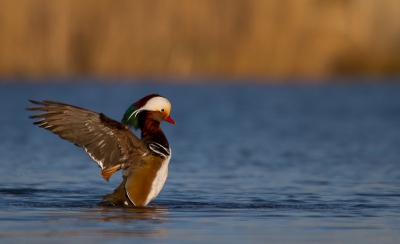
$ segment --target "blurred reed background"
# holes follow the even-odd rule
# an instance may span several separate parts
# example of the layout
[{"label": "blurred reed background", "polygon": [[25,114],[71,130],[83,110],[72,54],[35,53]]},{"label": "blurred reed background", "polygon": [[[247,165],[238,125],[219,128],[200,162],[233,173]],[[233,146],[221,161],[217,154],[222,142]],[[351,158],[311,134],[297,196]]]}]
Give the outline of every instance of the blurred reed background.
[{"label": "blurred reed background", "polygon": [[118,76],[174,76],[179,77],[202,76],[253,77],[326,77],[337,75],[396,75],[400,73],[400,0],[394,0],[190,0],[28,0],[0,0],[0,77],[34,77],[83,75]]}]

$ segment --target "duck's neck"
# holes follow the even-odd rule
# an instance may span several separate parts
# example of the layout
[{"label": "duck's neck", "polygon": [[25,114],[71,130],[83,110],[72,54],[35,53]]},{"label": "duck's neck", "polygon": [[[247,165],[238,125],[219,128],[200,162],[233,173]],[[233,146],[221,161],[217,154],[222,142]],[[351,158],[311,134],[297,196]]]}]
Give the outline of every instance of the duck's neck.
[{"label": "duck's neck", "polygon": [[143,140],[156,142],[159,143],[167,148],[169,147],[169,144],[163,132],[160,127],[160,122],[151,118],[148,118],[143,125],[141,129],[141,136]]},{"label": "duck's neck", "polygon": [[145,123],[144,123],[142,128],[141,129],[141,134],[142,138],[149,135],[154,134],[156,134],[160,132],[162,133],[162,131],[160,127],[160,122],[150,118],[151,119],[146,119]]}]

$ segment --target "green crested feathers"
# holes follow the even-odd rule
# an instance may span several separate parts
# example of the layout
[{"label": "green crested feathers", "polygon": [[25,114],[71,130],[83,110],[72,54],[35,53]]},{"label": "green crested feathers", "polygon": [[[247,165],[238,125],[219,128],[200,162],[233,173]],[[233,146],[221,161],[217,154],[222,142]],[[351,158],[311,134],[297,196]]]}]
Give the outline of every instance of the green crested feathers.
[{"label": "green crested feathers", "polygon": [[139,114],[136,108],[135,109],[135,104],[132,104],[126,111],[123,117],[122,122],[123,123],[126,125],[133,127],[136,130],[140,128],[140,122]]}]

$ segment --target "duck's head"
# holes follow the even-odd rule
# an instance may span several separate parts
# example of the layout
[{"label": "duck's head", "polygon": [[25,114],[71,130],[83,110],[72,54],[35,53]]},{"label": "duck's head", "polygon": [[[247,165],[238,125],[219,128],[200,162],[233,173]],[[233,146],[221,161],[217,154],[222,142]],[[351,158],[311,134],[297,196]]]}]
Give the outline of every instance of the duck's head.
[{"label": "duck's head", "polygon": [[151,118],[160,122],[164,120],[172,124],[176,124],[174,120],[170,116],[171,107],[171,103],[165,98],[157,94],[151,94],[144,97],[133,104],[127,109],[123,117],[122,122],[123,123],[129,126],[133,126],[136,129],[142,128],[146,116],[150,116]]}]

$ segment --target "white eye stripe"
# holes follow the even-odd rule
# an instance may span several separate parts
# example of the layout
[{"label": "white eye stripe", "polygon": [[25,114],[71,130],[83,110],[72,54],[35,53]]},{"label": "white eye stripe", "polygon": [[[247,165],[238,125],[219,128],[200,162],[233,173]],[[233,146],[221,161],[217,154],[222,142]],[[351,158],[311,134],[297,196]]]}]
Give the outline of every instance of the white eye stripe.
[{"label": "white eye stripe", "polygon": [[[151,99],[141,108],[139,109],[143,110],[156,111],[170,110],[171,106],[170,102],[165,98],[163,97],[155,97]],[[161,108],[163,109],[160,109]]]}]

